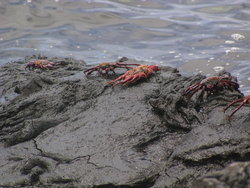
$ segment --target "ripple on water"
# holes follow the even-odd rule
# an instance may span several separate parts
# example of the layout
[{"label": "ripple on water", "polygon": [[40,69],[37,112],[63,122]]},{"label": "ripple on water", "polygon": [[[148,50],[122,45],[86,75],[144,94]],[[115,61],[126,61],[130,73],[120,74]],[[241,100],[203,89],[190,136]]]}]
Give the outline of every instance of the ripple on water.
[{"label": "ripple on water", "polygon": [[222,67],[235,75],[239,74],[238,78],[242,83],[244,91],[250,90],[250,84],[248,79],[250,74],[249,64],[250,54],[249,44],[250,40],[249,21],[250,16],[248,0],[233,1],[223,0],[219,1],[213,0],[183,0],[179,1],[173,0],[111,0],[107,1],[99,0],[51,0],[36,1],[28,0],[15,0],[11,1],[3,0],[0,4],[0,18],[1,22],[0,31],[0,64],[21,58],[27,55],[40,54],[50,56],[72,57],[85,60],[89,64],[105,61],[115,61],[120,55],[150,62],[151,61],[180,68],[184,72],[200,73],[212,75]]}]

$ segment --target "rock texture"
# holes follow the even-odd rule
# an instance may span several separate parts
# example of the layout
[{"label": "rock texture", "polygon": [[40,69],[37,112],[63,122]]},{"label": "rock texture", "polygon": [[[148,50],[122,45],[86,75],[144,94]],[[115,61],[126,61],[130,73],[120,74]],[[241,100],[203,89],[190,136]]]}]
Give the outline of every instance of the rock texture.
[{"label": "rock texture", "polygon": [[[87,67],[84,62],[71,59],[53,58],[49,60],[63,62],[59,69],[51,70],[25,70],[25,62],[38,57],[28,57],[23,61],[8,63],[0,68],[0,154],[0,187],[93,187],[97,188],[133,187],[138,188],[155,187],[195,187],[197,183],[202,184],[204,180],[196,181],[205,174],[220,170],[235,161],[248,161],[250,154],[250,108],[246,105],[229,121],[223,109],[227,103],[242,96],[239,92],[226,89],[204,96],[204,100],[198,100],[199,93],[189,100],[182,95],[185,88],[194,83],[203,79],[202,75],[187,77],[181,75],[177,70],[170,67],[162,67],[161,71],[155,74],[148,80],[126,87],[119,86],[111,87],[105,84],[116,76],[103,77],[94,72],[91,76],[87,77],[82,73]],[[220,173],[226,173],[229,171],[225,170]],[[120,70],[121,74],[126,70]],[[232,183],[227,185],[231,188]]]},{"label": "rock texture", "polygon": [[200,179],[194,182],[193,187],[196,188],[249,188],[250,186],[250,162],[235,162],[230,165],[224,169],[220,171],[211,173]]}]

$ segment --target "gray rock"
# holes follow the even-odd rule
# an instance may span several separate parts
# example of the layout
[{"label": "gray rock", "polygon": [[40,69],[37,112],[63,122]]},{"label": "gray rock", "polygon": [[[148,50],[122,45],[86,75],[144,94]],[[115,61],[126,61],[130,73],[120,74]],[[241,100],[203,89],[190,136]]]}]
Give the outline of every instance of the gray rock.
[{"label": "gray rock", "polygon": [[[125,87],[120,86],[112,87],[107,85],[108,81],[115,78],[114,74],[103,78],[97,72],[87,77],[82,72],[88,67],[83,61],[55,58],[50,60],[62,62],[62,66],[54,70],[25,70],[25,63],[34,57],[27,57],[25,61],[13,62],[0,67],[0,126],[1,130],[0,139],[0,167],[1,186],[48,187],[136,187],[190,187],[195,180],[203,175],[216,170],[220,170],[233,161],[248,161],[250,152],[249,119],[250,110],[247,105],[237,112],[230,122],[222,108],[231,101],[243,95],[239,92],[228,89],[224,89],[215,93],[206,95],[203,100],[199,99],[199,92],[190,99],[183,96],[183,91],[191,84],[204,78],[200,75],[189,77],[182,76],[177,70],[170,67],[162,67],[161,71],[153,75],[147,80]],[[118,70],[120,74],[127,70]]]},{"label": "gray rock", "polygon": [[250,162],[235,162],[230,165],[224,169],[223,170],[211,173],[194,182],[193,184],[193,188],[249,188],[250,186]]}]

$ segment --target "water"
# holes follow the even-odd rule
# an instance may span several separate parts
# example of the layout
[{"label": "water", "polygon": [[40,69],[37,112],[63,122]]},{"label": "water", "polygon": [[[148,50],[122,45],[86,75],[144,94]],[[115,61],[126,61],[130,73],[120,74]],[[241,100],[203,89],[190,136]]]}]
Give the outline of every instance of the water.
[{"label": "water", "polygon": [[105,61],[114,61],[123,56],[179,68],[184,73],[201,73],[209,76],[220,70],[225,69],[237,76],[241,86],[241,90],[245,93],[250,93],[250,71],[249,67],[250,53],[250,0],[244,0],[169,0],[56,0],[0,0],[0,65],[15,60],[22,59],[27,55],[39,54],[48,56],[73,57],[77,59],[83,59],[89,64],[99,63]]}]

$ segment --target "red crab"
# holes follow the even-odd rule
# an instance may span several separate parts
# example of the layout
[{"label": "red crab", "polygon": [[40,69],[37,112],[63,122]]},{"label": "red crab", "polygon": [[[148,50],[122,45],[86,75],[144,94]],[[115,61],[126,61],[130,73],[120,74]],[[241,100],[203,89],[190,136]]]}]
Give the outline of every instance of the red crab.
[{"label": "red crab", "polygon": [[233,111],[229,117],[230,118],[244,105],[248,103],[250,103],[250,95],[247,96],[236,100],[235,100],[229,104],[227,106],[224,110],[225,111],[231,106],[236,103],[242,102],[241,103],[234,111]]},{"label": "red crab", "polygon": [[130,64],[118,62],[114,63],[109,62],[105,62],[103,63],[102,63],[97,66],[91,68],[84,71],[84,73],[88,75],[95,71],[97,71],[102,75],[106,75],[111,71],[115,74],[116,74],[114,70],[116,68],[126,68],[128,70],[132,68],[133,67],[128,67],[128,65],[137,65],[137,66],[140,64]]},{"label": "red crab", "polygon": [[200,93],[201,98],[203,96],[205,91],[212,91],[212,92],[226,87],[231,88],[231,87],[235,89],[236,90],[238,90],[239,86],[239,84],[238,83],[231,80],[232,77],[228,76],[217,76],[213,77],[209,77],[204,79],[198,83],[194,84],[190,86],[185,90],[184,95],[186,95],[190,97],[191,98],[197,91],[201,90],[201,95]]},{"label": "red crab", "polygon": [[37,70],[37,68],[42,69],[50,69],[57,68],[58,64],[59,63],[52,62],[47,60],[39,59],[38,60],[34,60],[29,62],[26,66],[25,69],[29,68],[28,69],[34,68],[32,69],[36,68]]},{"label": "red crab", "polygon": [[125,74],[110,82],[107,83],[109,84],[113,84],[113,86],[115,86],[119,84],[122,84],[124,86],[131,83],[135,83],[137,81],[142,78],[148,78],[153,72],[154,71],[159,71],[159,67],[158,66],[150,65],[140,65],[132,69],[127,71]]}]

